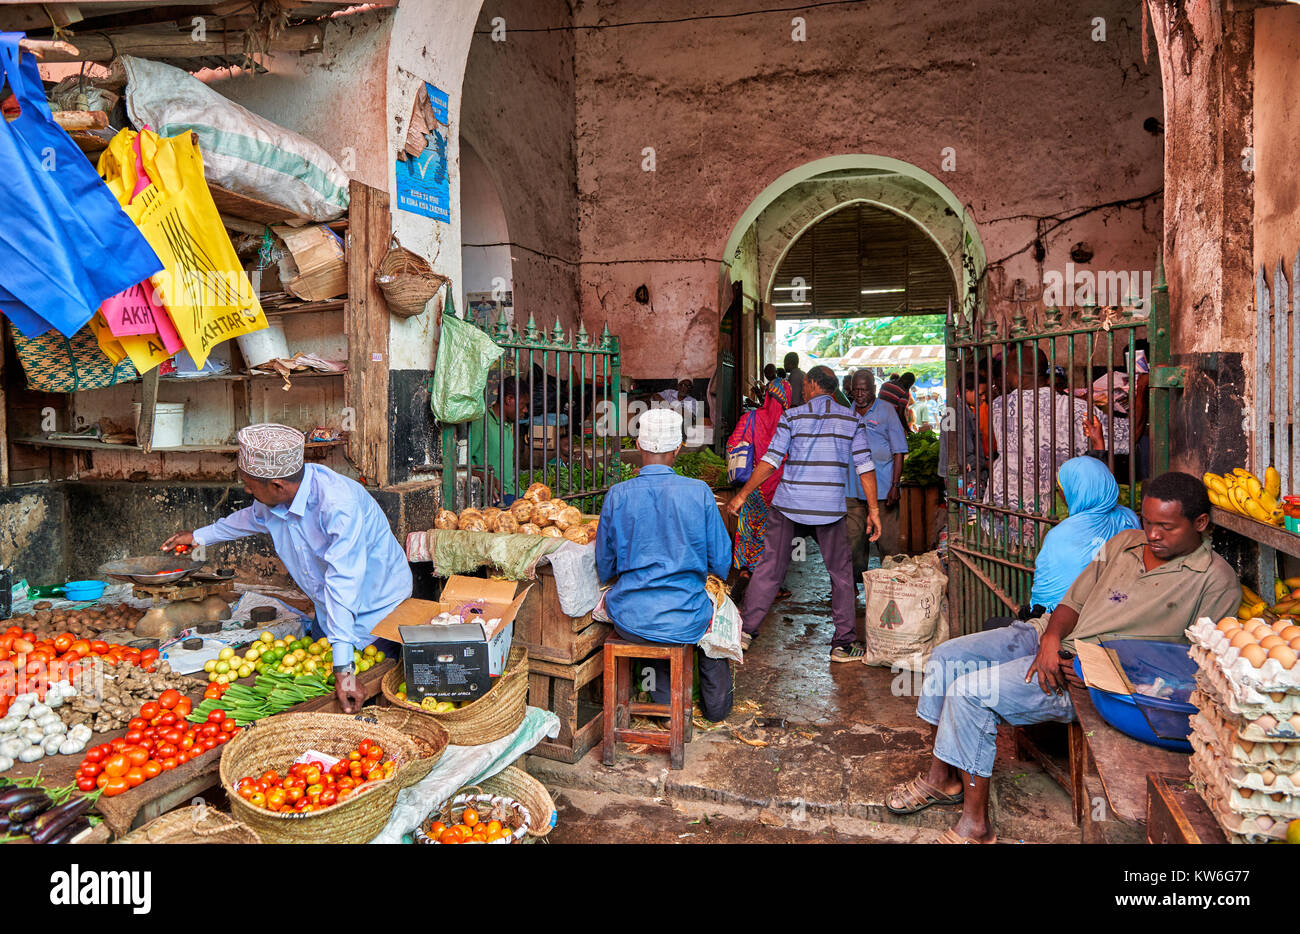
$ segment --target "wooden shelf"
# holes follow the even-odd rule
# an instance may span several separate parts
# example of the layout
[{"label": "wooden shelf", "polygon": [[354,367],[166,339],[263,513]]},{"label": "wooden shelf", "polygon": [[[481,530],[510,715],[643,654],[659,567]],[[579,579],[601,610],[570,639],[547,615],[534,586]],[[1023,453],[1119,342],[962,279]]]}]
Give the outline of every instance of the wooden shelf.
[{"label": "wooden shelf", "polygon": [[[267,374],[259,373],[252,373],[211,374],[200,377],[179,377],[172,375],[161,377],[162,381],[176,384],[215,381],[245,381],[257,379],[280,379],[280,374],[272,372]],[[290,381],[303,377],[318,378],[325,378],[345,376],[347,371],[325,372],[310,370],[289,373]]]},{"label": "wooden shelf", "polygon": [[[59,448],[92,451],[129,451],[140,452],[143,448],[134,444],[111,444],[93,439],[23,437],[12,439],[14,443],[37,447]],[[203,453],[234,454],[238,453],[239,445],[217,445],[188,445],[164,448],[155,448],[151,453],[157,454],[180,453]],[[306,443],[305,448],[309,450],[331,448],[346,444],[346,439],[340,439],[335,441]]]},{"label": "wooden shelf", "polygon": [[1212,507],[1211,518],[1215,526],[1231,531],[1253,540],[1263,545],[1296,557],[1300,557],[1300,536],[1285,529],[1216,507]]},{"label": "wooden shelf", "polygon": [[304,303],[287,307],[279,306],[263,306],[263,312],[268,317],[306,313],[341,311],[345,309],[346,299],[340,298],[328,300]]}]

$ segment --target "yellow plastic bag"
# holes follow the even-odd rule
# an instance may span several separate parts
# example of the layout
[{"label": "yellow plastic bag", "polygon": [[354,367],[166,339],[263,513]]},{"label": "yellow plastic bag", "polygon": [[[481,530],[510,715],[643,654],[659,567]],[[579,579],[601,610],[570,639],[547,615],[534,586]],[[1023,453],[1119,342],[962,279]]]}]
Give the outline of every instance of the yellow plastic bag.
[{"label": "yellow plastic bag", "polygon": [[111,330],[100,312],[96,312],[89,322],[89,326],[95,337],[102,352],[116,365],[128,357],[138,372],[142,375],[173,356],[164,349],[162,341],[156,334],[118,337],[112,334]]},{"label": "yellow plastic bag", "polygon": [[[213,201],[204,176],[202,157],[191,133],[185,132],[169,139],[147,130],[140,134],[141,161],[152,183],[132,199],[137,177],[133,144],[136,135],[125,130],[117,134],[100,159],[98,171],[165,265],[151,280],[195,366],[202,367],[213,347],[222,341],[268,327],[255,292],[240,264]],[[134,352],[159,348],[156,337],[117,338],[140,370]]]}]

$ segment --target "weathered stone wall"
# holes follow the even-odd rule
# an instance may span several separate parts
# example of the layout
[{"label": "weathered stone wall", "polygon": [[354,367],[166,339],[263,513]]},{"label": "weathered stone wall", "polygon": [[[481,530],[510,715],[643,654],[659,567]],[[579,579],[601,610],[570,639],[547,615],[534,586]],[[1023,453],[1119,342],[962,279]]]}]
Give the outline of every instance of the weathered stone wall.
[{"label": "weathered stone wall", "polygon": [[[1048,269],[1064,270],[1072,245],[1083,240],[1093,249],[1092,269],[1151,269],[1160,235],[1161,136],[1142,125],[1162,112],[1157,59],[1142,60],[1140,3],[1108,0],[1082,10],[1075,4],[1019,4],[998,0],[953,4],[888,2],[716,19],[691,18],[749,10],[744,0],[664,0],[635,14],[617,0],[584,0],[575,7],[578,26],[607,27],[633,20],[686,20],[580,30],[577,39],[577,134],[582,313],[588,321],[607,319],[623,340],[625,372],[638,377],[708,376],[715,362],[719,270],[723,248],[745,208],[781,174],[826,155],[864,153],[901,159],[938,177],[972,213],[990,263],[990,297],[999,312],[1007,312],[1016,278],[1034,299]],[[650,288],[651,306],[636,305],[632,292],[643,282]],[[791,41],[796,14],[804,19],[807,41]],[[1093,41],[1096,16],[1104,19],[1105,41]],[[654,172],[644,171],[647,147],[654,149]],[[1042,261],[1033,256],[1036,238],[1045,247]]]},{"label": "weathered stone wall", "polygon": [[1254,182],[1254,268],[1266,267],[1271,277],[1278,259],[1286,260],[1288,280],[1292,275],[1291,266],[1300,247],[1300,176],[1295,167],[1296,154],[1300,151],[1300,8],[1292,6],[1278,9],[1260,9],[1255,12],[1255,91],[1253,115],[1255,165]]},{"label": "weathered stone wall", "polygon": [[[485,164],[503,202],[510,239],[516,321],[521,325],[533,314],[539,326],[549,329],[558,318],[567,331],[576,328],[578,317],[578,248],[575,128],[574,35],[570,10],[565,0],[490,0],[482,5],[471,46],[463,86],[461,132]],[[588,330],[598,334],[603,321],[587,319]]]}]

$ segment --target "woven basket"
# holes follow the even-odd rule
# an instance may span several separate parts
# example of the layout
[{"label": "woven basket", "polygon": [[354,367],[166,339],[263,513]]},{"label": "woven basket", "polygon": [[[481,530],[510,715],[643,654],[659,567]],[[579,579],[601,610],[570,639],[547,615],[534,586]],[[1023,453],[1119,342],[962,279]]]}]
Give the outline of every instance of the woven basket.
[{"label": "woven basket", "polygon": [[526,649],[516,645],[510,649],[504,672],[486,694],[461,708],[445,713],[433,713],[413,703],[398,698],[397,689],[404,678],[404,669],[396,666],[386,674],[381,683],[381,689],[385,697],[398,709],[416,711],[422,716],[436,719],[449,731],[451,744],[459,746],[482,745],[511,734],[520,726],[526,714],[529,670]]},{"label": "woven basket", "polygon": [[442,841],[431,838],[428,834],[428,828],[436,817],[448,827],[460,822],[465,810],[472,806],[478,811],[481,821],[498,820],[512,831],[508,837],[490,842],[503,845],[521,842],[528,833],[530,824],[534,819],[526,805],[510,796],[488,791],[484,786],[473,785],[461,788],[443,807],[440,812],[427,818],[414,832],[413,837],[417,844],[442,845]]},{"label": "woven basket", "polygon": [[427,261],[399,244],[394,238],[389,250],[377,266],[374,280],[385,296],[390,312],[406,319],[423,313],[426,304],[448,280],[445,276],[435,273]]},{"label": "woven basket", "polygon": [[53,329],[35,338],[24,337],[11,323],[9,327],[14,346],[31,389],[50,392],[69,392],[103,388],[139,379],[139,374],[128,359],[116,365],[103,353],[89,327],[83,327],[69,339]]},{"label": "woven basket", "polygon": [[522,769],[510,766],[481,783],[483,791],[490,794],[508,797],[518,801],[528,809],[531,817],[528,827],[528,835],[535,838],[545,837],[556,824],[558,816],[554,802],[546,788],[540,781]]},{"label": "woven basket", "polygon": [[[426,757],[427,745],[370,715],[284,713],[266,718],[237,733],[222,751],[219,774],[235,817],[255,831],[266,843],[365,843],[374,838],[387,822],[399,791],[427,776],[437,757]],[[269,769],[285,772],[293,761],[309,749],[333,756],[343,757],[367,737],[377,741],[399,765],[391,778],[371,784],[367,790],[340,804],[309,813],[275,812],[252,806],[237,794],[236,784],[242,776],[259,774]]]},{"label": "woven basket", "polygon": [[201,810],[189,807],[167,813],[134,830],[116,842],[120,844],[258,844],[262,842],[257,833],[225,813],[205,805]]}]

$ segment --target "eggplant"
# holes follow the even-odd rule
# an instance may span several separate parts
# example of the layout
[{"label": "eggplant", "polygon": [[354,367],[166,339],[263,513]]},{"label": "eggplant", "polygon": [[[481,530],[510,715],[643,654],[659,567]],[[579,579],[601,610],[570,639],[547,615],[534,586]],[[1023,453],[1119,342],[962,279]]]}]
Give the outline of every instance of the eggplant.
[{"label": "eggplant", "polygon": [[11,825],[7,816],[0,816],[0,836],[4,836],[9,835]]},{"label": "eggplant", "polygon": [[32,841],[38,844],[45,843],[62,829],[73,822],[90,809],[92,802],[88,797],[80,796],[43,812],[33,822]]},{"label": "eggplant", "polygon": [[0,793],[0,812],[7,812],[12,808],[23,801],[45,796],[44,788],[13,788]]},{"label": "eggplant", "polygon": [[10,823],[26,823],[45,811],[52,806],[52,801],[43,791],[40,796],[36,798],[27,799],[12,807],[9,812]]},{"label": "eggplant", "polygon": [[64,826],[57,832],[44,841],[46,845],[56,845],[68,843],[92,825],[87,817],[81,816]]}]

